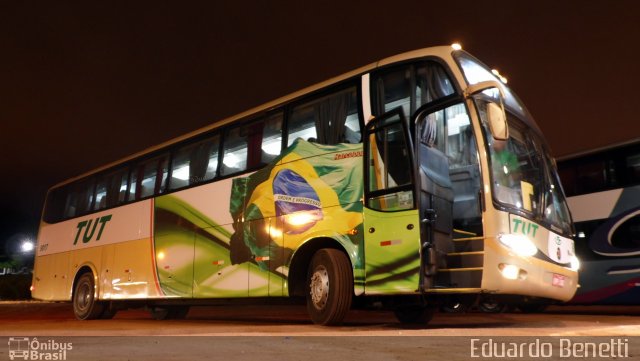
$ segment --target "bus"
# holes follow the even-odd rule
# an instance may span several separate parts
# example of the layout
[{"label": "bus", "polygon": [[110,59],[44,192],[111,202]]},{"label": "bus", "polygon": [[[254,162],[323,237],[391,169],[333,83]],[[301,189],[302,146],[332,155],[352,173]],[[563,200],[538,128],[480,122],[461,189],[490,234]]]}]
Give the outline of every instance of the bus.
[{"label": "bus", "polygon": [[400,322],[427,323],[440,303],[487,298],[518,304],[524,309],[571,299],[577,287],[577,260],[575,256],[571,220],[559,180],[542,133],[518,97],[492,71],[458,46],[441,46],[414,51],[387,58],[167,142],[52,187],[48,192],[38,236],[32,294],[37,300],[70,301],[78,319],[111,318],[118,309],[140,305],[148,307],[155,318],[182,318],[192,305],[232,302],[304,302],[312,322],[324,325],[340,324],[351,306],[373,305],[394,311]]},{"label": "bus", "polygon": [[640,138],[631,141],[564,157],[558,159],[559,173],[566,191],[569,206],[575,223],[576,235],[576,252],[582,263],[580,277],[590,282],[583,282],[576,295],[570,302],[577,304],[637,304],[640,297]]}]

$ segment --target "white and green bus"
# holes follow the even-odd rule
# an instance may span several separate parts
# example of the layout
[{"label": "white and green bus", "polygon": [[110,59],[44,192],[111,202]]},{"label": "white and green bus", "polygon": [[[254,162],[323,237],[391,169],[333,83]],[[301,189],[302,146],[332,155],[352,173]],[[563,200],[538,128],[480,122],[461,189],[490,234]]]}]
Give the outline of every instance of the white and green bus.
[{"label": "white and green bus", "polygon": [[39,233],[32,289],[34,299],[71,302],[78,319],[111,318],[118,309],[146,305],[156,318],[183,318],[191,305],[241,301],[262,302],[272,299],[305,300],[312,321],[319,324],[339,324],[351,306],[373,303],[393,309],[401,322],[428,322],[439,303],[480,299],[516,303],[524,309],[547,303],[570,300],[577,288],[577,268],[569,211],[543,136],[524,106],[507,86],[484,65],[458,47],[441,46],[419,50],[388,58],[303,90],[56,185],[48,193]]}]

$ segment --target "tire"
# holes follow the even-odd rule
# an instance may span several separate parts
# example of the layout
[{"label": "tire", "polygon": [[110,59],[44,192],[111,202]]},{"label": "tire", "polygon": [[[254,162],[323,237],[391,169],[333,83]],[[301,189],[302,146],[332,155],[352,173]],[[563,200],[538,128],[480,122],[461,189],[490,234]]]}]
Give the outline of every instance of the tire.
[{"label": "tire", "polygon": [[485,313],[501,313],[505,311],[507,307],[507,305],[503,303],[496,302],[491,300],[485,300],[480,302],[478,306],[481,311]]},{"label": "tire", "polygon": [[190,307],[188,306],[167,306],[165,307],[151,307],[150,312],[153,319],[158,320],[169,320],[184,319],[187,315],[189,311]]},{"label": "tire", "polygon": [[345,253],[335,249],[321,249],[314,254],[309,267],[307,275],[307,289],[306,296],[307,310],[311,319],[315,324],[324,325],[337,325],[341,324],[345,317],[351,306],[353,295],[353,275],[350,261]]},{"label": "tire", "polygon": [[398,321],[405,324],[419,325],[417,324],[425,325],[429,323],[433,317],[436,311],[436,307],[417,305],[413,305],[409,306],[399,306],[394,310],[394,314]]},{"label": "tire", "polygon": [[96,293],[94,277],[91,272],[86,272],[79,277],[75,285],[72,300],[74,313],[77,319],[82,320],[88,320],[99,319],[104,311],[104,304],[96,299]]}]

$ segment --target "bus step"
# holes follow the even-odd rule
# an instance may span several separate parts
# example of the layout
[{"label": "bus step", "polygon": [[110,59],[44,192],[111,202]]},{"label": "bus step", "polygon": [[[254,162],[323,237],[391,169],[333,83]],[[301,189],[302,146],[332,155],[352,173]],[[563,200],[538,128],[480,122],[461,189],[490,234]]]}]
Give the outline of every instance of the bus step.
[{"label": "bus step", "polygon": [[439,270],[436,276],[435,283],[436,288],[481,288],[483,267],[470,267],[468,268],[455,268],[439,269]]},{"label": "bus step", "polygon": [[446,263],[448,268],[467,268],[482,267],[484,259],[484,251],[476,251],[474,252],[460,252],[448,253],[446,257]]},{"label": "bus step", "polygon": [[453,240],[454,252],[475,252],[484,251],[484,237],[468,237],[466,238],[454,238]]}]

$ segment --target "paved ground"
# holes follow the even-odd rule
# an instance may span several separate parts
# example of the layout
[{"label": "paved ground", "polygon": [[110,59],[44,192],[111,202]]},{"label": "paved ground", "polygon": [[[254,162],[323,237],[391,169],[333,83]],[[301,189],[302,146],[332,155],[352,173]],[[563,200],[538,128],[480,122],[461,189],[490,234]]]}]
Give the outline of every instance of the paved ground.
[{"label": "paved ground", "polygon": [[[303,306],[239,306],[193,307],[186,320],[155,321],[143,309],[122,311],[112,320],[82,321],[74,320],[70,304],[29,302],[20,303],[0,302],[0,335],[6,338],[20,336],[42,340],[70,339],[77,347],[69,352],[67,359],[98,360],[140,360],[144,359],[171,360],[192,359],[193,355],[207,354],[209,359],[224,359],[220,356],[255,360],[255,354],[263,355],[257,359],[299,360],[330,359],[335,355],[370,361],[377,359],[446,360],[469,359],[473,350],[472,339],[504,341],[515,337],[516,342],[551,339],[555,347],[556,341],[562,338],[605,341],[626,340],[630,354],[640,357],[640,336],[640,322],[640,307],[553,307],[543,314],[504,313],[500,314],[486,314],[474,312],[462,314],[437,314],[428,326],[407,328],[397,322],[391,313],[380,311],[352,311],[342,327],[324,327],[311,324]],[[0,343],[0,361],[9,358]],[[596,339],[582,338],[576,336],[602,336]],[[166,336],[193,336],[187,338]]]},{"label": "paved ground", "polygon": [[640,307],[564,306],[552,307],[542,314],[504,313],[500,314],[487,314],[476,312],[457,314],[438,313],[427,326],[408,328],[397,322],[392,313],[383,311],[351,311],[342,327],[325,327],[312,325],[303,306],[235,306],[193,307],[185,320],[156,321],[143,309],[120,311],[113,320],[79,321],[75,319],[70,305],[65,303],[17,302],[0,302],[0,335],[8,336],[16,334],[30,335],[85,336],[158,336],[162,335],[245,336],[261,335],[276,336],[282,335],[299,336],[372,336],[406,335],[423,336],[631,336],[640,336]]}]

